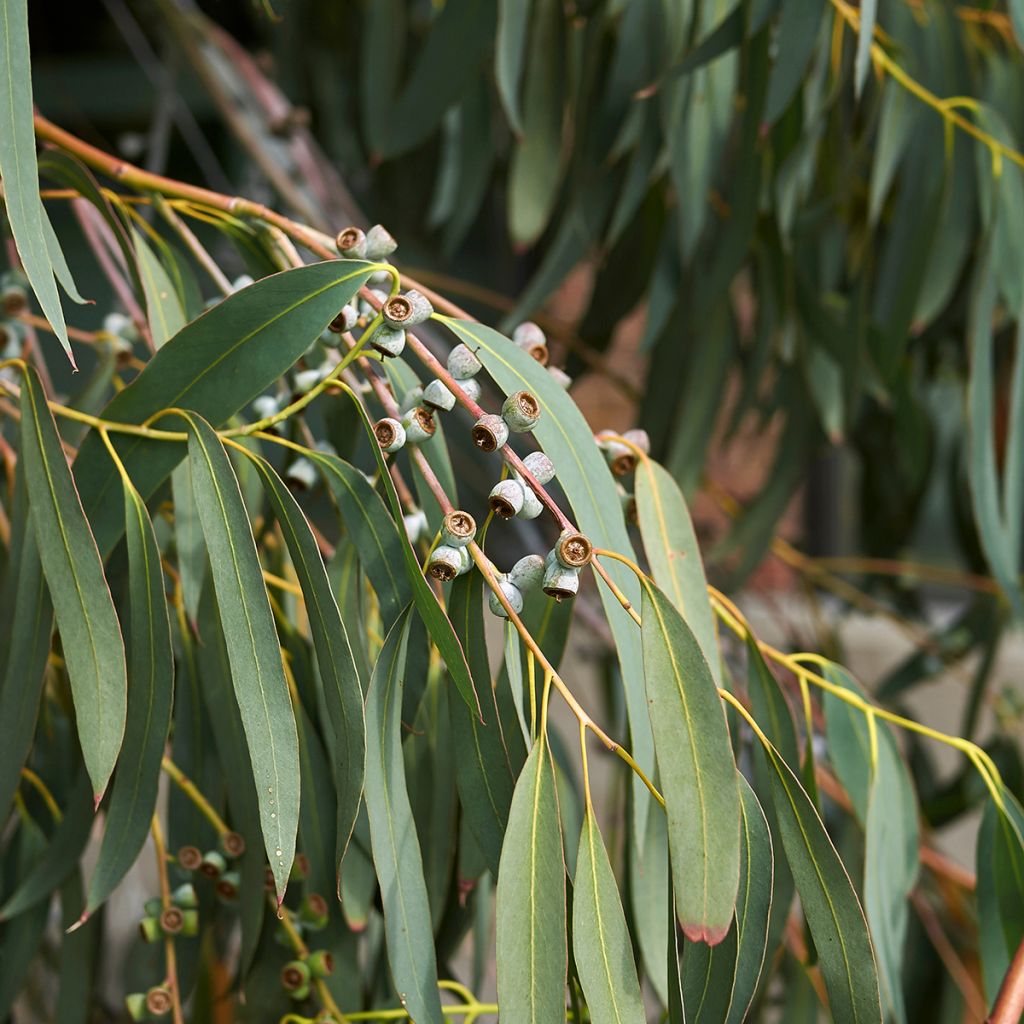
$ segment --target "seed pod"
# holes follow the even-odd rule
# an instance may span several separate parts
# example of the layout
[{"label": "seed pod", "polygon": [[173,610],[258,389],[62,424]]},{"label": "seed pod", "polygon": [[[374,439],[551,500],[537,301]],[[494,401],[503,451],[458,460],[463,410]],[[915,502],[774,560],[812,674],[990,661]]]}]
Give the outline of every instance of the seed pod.
[{"label": "seed pod", "polygon": [[543,557],[537,554],[530,554],[518,560],[508,572],[507,579],[524,593],[536,588],[543,580],[545,565]]},{"label": "seed pod", "polygon": [[443,545],[458,548],[466,546],[474,539],[477,527],[473,516],[462,510],[453,510],[444,517],[441,528],[441,541]]},{"label": "seed pod", "polygon": [[328,326],[327,331],[332,335],[340,335],[351,330],[355,327],[358,320],[358,313],[355,307],[347,303]]},{"label": "seed pod", "polygon": [[459,344],[450,351],[447,360],[447,369],[456,380],[467,380],[475,376],[482,368],[482,363],[474,353],[464,344]]},{"label": "seed pod", "polygon": [[337,249],[343,257],[353,259],[364,259],[367,251],[367,238],[363,231],[353,226],[344,229],[338,233],[335,242]]},{"label": "seed pod", "polygon": [[552,551],[546,560],[542,586],[543,592],[557,601],[573,597],[578,593],[580,570],[576,568],[568,568],[562,565]]},{"label": "seed pod", "polygon": [[434,379],[424,389],[422,397],[423,403],[435,409],[443,411],[449,411],[454,407],[456,400],[454,395],[446,385],[439,379]]},{"label": "seed pod", "polygon": [[464,574],[473,564],[471,555],[467,547],[454,547],[443,544],[435,548],[431,555],[427,565],[427,573],[433,578],[443,582],[450,582],[460,575]]},{"label": "seed pod", "polygon": [[412,513],[407,514],[403,516],[403,524],[409,543],[415,545],[428,527],[428,524],[425,512],[421,508]]},{"label": "seed pod", "polygon": [[282,986],[288,991],[294,993],[301,988],[308,985],[311,975],[311,969],[305,961],[296,959],[290,961],[282,968],[280,976]]},{"label": "seed pod", "polygon": [[373,226],[367,231],[365,253],[367,259],[378,261],[392,254],[397,248],[397,242],[382,225],[378,224]]},{"label": "seed pod", "polygon": [[567,391],[570,388],[573,382],[571,377],[562,369],[558,367],[548,366],[548,374],[554,379],[557,384]]},{"label": "seed pod", "polygon": [[299,911],[299,917],[310,931],[321,931],[328,924],[328,905],[323,896],[317,893],[309,893],[302,902]]},{"label": "seed pod", "polygon": [[[521,590],[504,576],[500,576],[497,580],[498,586],[515,614],[519,615],[523,608],[523,595]],[[508,618],[508,612],[492,589],[488,598],[489,609],[494,615],[504,618]]]},{"label": "seed pod", "polygon": [[431,410],[423,406],[419,406],[404,415],[401,422],[405,429],[407,442],[411,444],[420,444],[430,439],[436,431],[436,424]]},{"label": "seed pod", "polygon": [[171,895],[172,902],[177,906],[183,909],[193,909],[198,907],[198,899],[196,891],[191,882],[184,883],[176,888]]},{"label": "seed pod", "polygon": [[146,916],[158,917],[162,911],[163,907],[162,899],[159,897],[154,897],[145,901],[144,906],[144,912]]},{"label": "seed pod", "polygon": [[194,937],[198,934],[199,928],[199,913],[197,909],[188,909],[183,911],[183,917],[184,921],[181,933],[182,937]]},{"label": "seed pod", "polygon": [[544,452],[536,451],[527,455],[523,461],[526,468],[539,484],[546,485],[555,477],[555,468],[550,458]]},{"label": "seed pod", "polygon": [[381,314],[386,324],[395,328],[408,328],[422,323],[428,319],[433,312],[433,307],[425,297],[415,290],[411,290],[405,293],[392,296],[384,304],[381,309]]},{"label": "seed pod", "polygon": [[103,333],[130,341],[136,340],[138,335],[134,324],[129,317],[119,312],[111,312],[104,317],[102,328]]},{"label": "seed pod", "polygon": [[466,398],[472,402],[478,402],[481,394],[481,387],[478,380],[474,378],[462,379],[458,382]]},{"label": "seed pod", "polygon": [[179,849],[177,855],[178,866],[187,871],[193,871],[199,868],[203,859],[203,854],[196,846],[186,845]]},{"label": "seed pod", "polygon": [[535,323],[528,321],[517,326],[513,332],[513,341],[543,366],[547,365],[549,357],[546,337],[542,329]]},{"label": "seed pod", "polygon": [[508,478],[498,482],[492,489],[489,496],[489,506],[493,512],[501,518],[508,519],[517,515],[524,505],[524,487],[521,481],[515,478]]},{"label": "seed pod", "polygon": [[323,367],[317,367],[296,372],[293,379],[294,389],[297,393],[303,394],[307,392],[317,385],[322,380],[325,375],[325,371]]},{"label": "seed pod", "polygon": [[399,407],[401,413],[405,413],[409,411],[422,403],[424,390],[421,386],[417,385],[407,390],[404,394]]},{"label": "seed pod", "polygon": [[290,464],[286,472],[286,481],[293,490],[304,491],[312,489],[316,484],[318,477],[318,472],[312,462],[304,457],[299,457]]},{"label": "seed pod", "polygon": [[252,401],[253,414],[257,420],[269,419],[278,413],[281,407],[279,402],[275,397],[268,395],[261,395]]},{"label": "seed pod", "polygon": [[636,428],[625,432],[622,436],[624,440],[629,441],[645,454],[650,454],[650,439],[648,433],[642,429]]},{"label": "seed pod", "polygon": [[383,356],[397,357],[403,352],[406,342],[406,336],[404,330],[381,324],[374,332],[370,339],[370,345]]},{"label": "seed pod", "polygon": [[171,1011],[173,1000],[170,990],[164,986],[155,986],[146,992],[145,1001],[146,1009],[152,1017],[164,1017]]},{"label": "seed pod", "polygon": [[401,449],[406,442],[406,432],[402,423],[388,416],[377,421],[374,427],[374,434],[377,441],[382,450],[388,453],[393,453]]},{"label": "seed pod", "polygon": [[217,896],[221,901],[229,903],[237,899],[240,885],[240,878],[239,873],[232,871],[227,872],[218,879],[215,889]]},{"label": "seed pod", "polygon": [[232,294],[238,292],[254,284],[254,278],[248,274],[241,274],[232,282],[231,287]]},{"label": "seed pod", "polygon": [[159,941],[163,938],[164,934],[161,928],[158,916],[147,916],[140,919],[139,928],[142,940],[148,943],[154,943]]},{"label": "seed pod", "polygon": [[[390,288],[393,280],[393,275],[391,271],[385,270],[380,270],[372,273],[367,280],[367,284],[371,287],[376,288]],[[390,260],[382,259],[376,262],[391,266]]]},{"label": "seed pod", "polygon": [[538,399],[531,393],[527,391],[518,391],[506,398],[502,408],[502,416],[511,430],[518,432],[526,432],[532,430],[539,420],[541,413],[541,408]]},{"label": "seed pod", "polygon": [[561,565],[567,568],[579,569],[587,565],[591,560],[593,551],[591,543],[586,536],[578,532],[566,530],[561,535],[554,548],[555,555]]},{"label": "seed pod", "polygon": [[517,514],[518,518],[526,520],[532,520],[537,518],[543,511],[543,505],[541,501],[534,492],[530,486],[523,481],[523,493],[524,497],[523,506]]},{"label": "seed pod", "polygon": [[326,950],[317,950],[310,953],[307,961],[314,976],[318,978],[324,978],[329,976],[333,973],[334,967],[334,962],[332,954]]},{"label": "seed pod", "polygon": [[209,878],[214,879],[218,878],[226,870],[227,866],[225,859],[217,850],[209,851],[203,855],[202,861],[199,867],[200,873]]},{"label": "seed pod", "polygon": [[127,1013],[131,1020],[136,1022],[145,1020],[149,1013],[146,1003],[146,993],[131,993],[125,997],[125,1005]]},{"label": "seed pod", "polygon": [[159,923],[162,932],[167,935],[171,935],[176,934],[181,931],[184,921],[182,908],[172,905],[162,911],[159,917]]},{"label": "seed pod", "polygon": [[28,291],[20,284],[6,281],[0,289],[0,311],[6,316],[14,317],[24,313],[28,307]]},{"label": "seed pod", "polygon": [[493,414],[484,414],[477,421],[472,430],[472,438],[475,445],[483,451],[491,452],[501,449],[508,441],[509,427],[501,417]]},{"label": "seed pod", "polygon": [[626,445],[617,439],[617,435],[611,431],[602,431],[594,437],[598,445],[602,450],[613,474],[618,477],[626,476],[635,469],[637,459],[635,453]]}]

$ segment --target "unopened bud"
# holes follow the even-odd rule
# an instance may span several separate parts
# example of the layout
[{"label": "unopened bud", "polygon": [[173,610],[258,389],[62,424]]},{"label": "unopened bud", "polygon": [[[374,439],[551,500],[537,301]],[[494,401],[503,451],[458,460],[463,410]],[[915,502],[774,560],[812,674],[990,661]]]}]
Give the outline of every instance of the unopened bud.
[{"label": "unopened bud", "polygon": [[542,582],[544,573],[544,558],[537,554],[530,554],[518,560],[508,572],[507,579],[524,593],[536,588]]}]

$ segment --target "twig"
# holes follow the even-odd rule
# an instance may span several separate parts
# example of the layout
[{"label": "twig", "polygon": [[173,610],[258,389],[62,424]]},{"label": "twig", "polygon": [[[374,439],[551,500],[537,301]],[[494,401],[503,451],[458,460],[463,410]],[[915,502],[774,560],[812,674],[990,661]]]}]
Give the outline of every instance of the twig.
[{"label": "twig", "polygon": [[1022,939],[1004,978],[987,1024],[1019,1024],[1024,1014],[1024,939]]}]

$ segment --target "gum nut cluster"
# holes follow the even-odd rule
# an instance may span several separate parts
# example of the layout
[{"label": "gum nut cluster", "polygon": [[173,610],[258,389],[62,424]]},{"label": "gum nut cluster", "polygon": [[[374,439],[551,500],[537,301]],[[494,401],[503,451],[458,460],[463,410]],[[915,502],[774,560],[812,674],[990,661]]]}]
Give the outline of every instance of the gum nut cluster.
[{"label": "gum nut cluster", "polygon": [[[517,561],[508,572],[496,576],[497,585],[512,611],[518,616],[522,611],[525,595],[541,584],[544,572],[544,560],[540,555],[530,554]],[[492,613],[500,617],[508,618],[508,611],[496,592],[492,591],[489,595],[489,607]]]},{"label": "gum nut cluster", "polygon": [[[383,357],[397,357],[404,351],[406,340],[406,330],[424,322],[432,315],[433,309],[429,301],[417,291],[412,290],[389,297],[386,293],[377,289],[370,289],[370,293],[380,305],[381,322],[370,338],[370,345]],[[361,299],[361,306],[366,316],[374,315],[375,305]]]},{"label": "gum nut cluster", "polygon": [[[511,477],[501,481],[490,491],[489,506],[499,517],[506,519],[517,517],[524,519],[533,519],[540,515],[543,507],[540,500],[518,471],[513,471]],[[524,466],[537,483],[543,486],[550,482],[555,476],[555,467],[549,458],[542,452],[529,453],[524,460]]]},{"label": "gum nut cluster", "polygon": [[529,354],[539,363],[547,368],[550,377],[564,389],[571,387],[572,379],[561,368],[549,365],[549,352],[545,333],[537,324],[531,321],[522,322],[513,330],[512,337],[513,342]]},{"label": "gum nut cluster", "polygon": [[427,563],[427,573],[432,577],[442,582],[449,582],[468,571],[474,564],[468,545],[474,540],[477,527],[473,516],[464,510],[453,510],[444,517],[440,533],[440,543],[433,551]]},{"label": "gum nut cluster", "polygon": [[635,470],[638,459],[637,450],[646,455],[650,450],[650,440],[647,432],[641,429],[634,429],[625,432],[620,436],[617,432],[606,430],[599,432],[595,437],[596,442],[603,452],[613,474],[617,477],[624,477]]}]

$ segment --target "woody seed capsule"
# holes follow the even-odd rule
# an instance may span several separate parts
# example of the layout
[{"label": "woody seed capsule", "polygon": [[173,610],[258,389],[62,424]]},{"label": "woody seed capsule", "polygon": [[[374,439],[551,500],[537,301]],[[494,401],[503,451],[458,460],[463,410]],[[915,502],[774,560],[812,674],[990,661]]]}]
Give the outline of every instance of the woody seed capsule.
[{"label": "woody seed capsule", "polygon": [[557,601],[574,597],[578,591],[580,570],[576,568],[567,568],[561,564],[552,550],[545,561],[545,568],[542,585],[543,592]]},{"label": "woody seed capsule", "polygon": [[422,399],[425,404],[433,408],[443,411],[450,411],[455,405],[456,398],[446,385],[439,379],[433,379],[426,387],[423,392]]},{"label": "woody seed capsule", "polygon": [[462,381],[474,377],[482,368],[482,363],[474,353],[464,344],[459,344],[450,351],[447,360],[447,369],[455,379]]},{"label": "woody seed capsule", "polygon": [[171,935],[176,934],[181,931],[184,923],[184,917],[182,909],[176,906],[172,905],[162,911],[159,918],[159,923],[161,931],[166,935]]},{"label": "woody seed capsule", "polygon": [[527,391],[518,391],[506,398],[502,408],[502,416],[511,430],[518,432],[526,432],[532,430],[539,420],[541,412],[539,401],[533,394]]},{"label": "woody seed capsule", "polygon": [[524,499],[522,509],[516,514],[519,519],[530,520],[537,518],[543,511],[543,505],[530,486],[522,481]]},{"label": "woody seed capsule", "polygon": [[193,871],[199,868],[203,858],[202,852],[196,847],[192,845],[188,845],[180,848],[177,854],[177,861],[180,867],[187,871]]},{"label": "woody seed capsule", "polygon": [[462,379],[458,382],[466,398],[473,402],[478,402],[481,392],[481,386],[476,378]]},{"label": "woody seed capsule", "polygon": [[572,386],[572,378],[561,368],[553,366],[548,366],[548,372],[554,381],[566,391]]},{"label": "woody seed capsule", "polygon": [[410,544],[416,544],[427,529],[428,524],[425,512],[421,509],[411,513],[407,514],[403,516],[403,524]]},{"label": "woody seed capsule", "polygon": [[543,366],[547,365],[549,357],[546,337],[542,329],[535,323],[528,321],[517,326],[513,333],[513,341]]},{"label": "woody seed capsule", "polygon": [[392,417],[386,417],[377,421],[374,427],[374,434],[379,445],[384,452],[391,453],[400,450],[406,442],[406,431],[402,423]]},{"label": "woody seed capsule", "polygon": [[536,451],[527,455],[524,459],[524,466],[539,484],[546,485],[555,477],[555,468],[550,458],[544,452]]},{"label": "woody seed capsule", "polygon": [[400,404],[400,411],[404,414],[422,403],[424,390],[421,386],[417,385],[405,391]]},{"label": "woody seed capsule", "polygon": [[501,518],[508,519],[517,515],[523,507],[525,488],[520,480],[512,478],[499,481],[492,489],[489,496],[489,506],[493,512]]},{"label": "woody seed capsule", "polygon": [[518,587],[521,591],[526,592],[535,588],[542,582],[544,571],[544,558],[537,554],[530,554],[517,561],[509,571],[507,575],[509,582]]},{"label": "woody seed capsule", "polygon": [[458,547],[442,544],[435,548],[427,565],[427,573],[433,578],[443,582],[450,582],[458,576],[467,572],[473,563],[468,547]]},{"label": "woody seed capsule", "polygon": [[148,990],[145,997],[145,1006],[150,1015],[154,1017],[162,1017],[169,1013],[172,1007],[172,997],[170,992],[166,987],[158,986]]},{"label": "woody seed capsule", "polygon": [[200,872],[205,876],[212,879],[218,878],[226,869],[227,865],[223,856],[218,851],[214,850],[206,853],[202,858],[199,868]]},{"label": "woody seed capsule", "polygon": [[421,294],[413,289],[405,293],[393,296],[386,301],[381,310],[384,321],[390,326],[406,328],[420,324],[427,320],[433,312],[433,308],[429,301]]},{"label": "woody seed capsule", "polygon": [[627,475],[635,469],[637,460],[635,453],[618,439],[613,431],[603,431],[596,435],[595,439],[602,450],[614,476],[621,477]]},{"label": "woody seed capsule", "polygon": [[343,308],[328,326],[327,330],[334,335],[339,335],[350,330],[355,327],[358,320],[358,313],[354,306],[346,304]]},{"label": "woody seed capsule", "polygon": [[286,482],[295,490],[303,491],[312,489],[316,484],[318,477],[317,469],[310,460],[300,457],[290,464],[286,473]]},{"label": "woody seed capsule", "polygon": [[469,513],[462,510],[453,510],[444,517],[441,528],[441,544],[457,548],[467,546],[473,539],[476,532],[476,524],[474,518]]},{"label": "woody seed capsule", "polygon": [[383,356],[397,357],[403,352],[406,342],[405,330],[382,325],[374,331],[369,343]]},{"label": "woody seed capsule", "polygon": [[[502,575],[497,580],[498,586],[514,613],[518,615],[523,611],[523,594],[519,588]],[[508,612],[493,589],[489,595],[488,602],[490,611],[497,616],[508,619]]]},{"label": "woody seed capsule", "polygon": [[423,406],[419,406],[404,415],[401,422],[405,430],[407,442],[411,444],[417,444],[422,443],[430,439],[436,431],[436,425],[431,410]]},{"label": "woody seed capsule", "polygon": [[332,975],[334,968],[334,962],[332,954],[327,950],[317,950],[310,953],[307,961],[314,976],[318,978],[322,978]]},{"label": "woody seed capsule", "polygon": [[389,232],[382,225],[378,224],[371,227],[365,235],[365,257],[375,261],[381,260],[390,255],[397,249],[397,242]]},{"label": "woody seed capsule", "polygon": [[472,430],[473,443],[484,452],[492,452],[504,447],[508,440],[509,430],[508,426],[501,417],[493,414],[484,414],[477,421]]},{"label": "woody seed capsule", "polygon": [[336,246],[339,252],[343,257],[353,259],[361,259],[367,256],[367,237],[363,231],[356,227],[348,227],[339,232],[336,238]]},{"label": "woody seed capsule", "polygon": [[591,560],[593,551],[591,543],[587,537],[578,532],[566,530],[561,535],[554,549],[555,554],[560,564],[567,568],[579,569],[587,565]]},{"label": "woody seed capsule", "polygon": [[290,992],[294,993],[304,986],[308,985],[311,974],[310,967],[302,960],[292,960],[283,967],[280,976],[283,987]]}]

